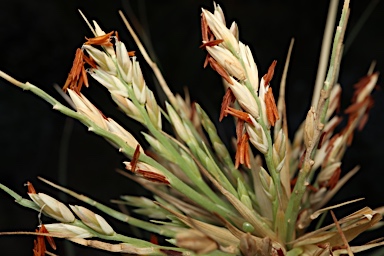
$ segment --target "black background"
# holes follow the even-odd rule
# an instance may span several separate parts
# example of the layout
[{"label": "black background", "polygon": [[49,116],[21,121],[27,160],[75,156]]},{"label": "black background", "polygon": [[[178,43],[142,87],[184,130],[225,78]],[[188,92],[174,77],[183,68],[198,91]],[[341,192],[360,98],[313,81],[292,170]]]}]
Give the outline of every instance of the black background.
[{"label": "black background", "polygon": [[[213,120],[217,120],[223,90],[218,75],[211,70],[201,68],[205,55],[198,47],[200,43],[200,7],[212,9],[212,1],[165,1],[161,0],[115,1],[86,0],[82,1],[44,0],[32,1],[18,0],[8,1],[2,0],[0,6],[0,69],[22,81],[29,81],[58,98],[61,98],[53,88],[54,83],[63,84],[70,69],[76,48],[81,46],[85,36],[92,36],[76,9],[81,9],[89,19],[96,19],[105,31],[118,30],[121,38],[131,51],[136,48],[117,14],[118,9],[126,10],[131,7],[150,37],[162,71],[172,90],[182,93],[184,86],[188,86],[193,100],[199,102],[209,113]],[[1,79],[0,84],[0,182],[25,196],[26,188],[22,185],[28,180],[33,182],[38,191],[58,194],[35,178],[41,176],[56,182],[66,183],[68,187],[93,197],[109,205],[109,200],[123,194],[143,194],[140,189],[115,172],[115,168],[123,168],[122,162],[124,158],[112,147],[102,139],[88,132],[79,122],[71,120],[52,110],[50,106],[31,93],[24,92]],[[229,21],[236,20],[240,27],[240,37],[253,51],[260,74],[264,74],[274,58],[278,61],[272,86],[277,93],[289,42],[292,36],[296,39],[287,84],[287,105],[290,133],[295,130],[304,118],[309,107],[329,1],[226,0],[217,2],[222,6]],[[375,92],[375,104],[368,124],[362,133],[356,133],[353,147],[348,150],[342,167],[345,173],[359,163],[362,169],[338,195],[334,202],[361,197],[367,198],[364,202],[351,207],[347,213],[366,205],[377,207],[383,205],[384,139],[383,133],[384,116],[383,91]],[[351,45],[343,60],[339,79],[344,89],[342,107],[346,107],[352,94],[352,85],[366,73],[372,60],[378,60],[376,69],[383,74],[384,66],[384,1],[377,1],[376,7]],[[37,213],[20,207],[6,194],[0,192],[0,231],[33,230],[38,223]],[[139,136],[140,125],[123,117],[108,97],[108,93],[96,83],[92,82],[91,88],[83,91],[105,114],[119,120],[129,131]],[[32,255],[32,237],[19,236],[13,237],[0,237],[0,255]],[[354,0],[351,4],[351,12],[347,35],[355,25],[370,1]],[[91,249],[76,248],[75,255],[111,255]],[[218,126],[223,136],[230,136],[234,129],[227,120]],[[119,232],[129,232],[129,227],[108,219]],[[141,61],[149,86],[155,90],[150,72]],[[66,180],[59,180],[59,168],[67,170]],[[59,255],[71,255],[62,248],[66,246],[60,243]],[[69,134],[68,147],[62,142],[63,134]],[[60,152],[67,152],[67,157],[59,158]],[[75,205],[74,199],[64,199]],[[378,83],[382,85],[383,78]]]}]

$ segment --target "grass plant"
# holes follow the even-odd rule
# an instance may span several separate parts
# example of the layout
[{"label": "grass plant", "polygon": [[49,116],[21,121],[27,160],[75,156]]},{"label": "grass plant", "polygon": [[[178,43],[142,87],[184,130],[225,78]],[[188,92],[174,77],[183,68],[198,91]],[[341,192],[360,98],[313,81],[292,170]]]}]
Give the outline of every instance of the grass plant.
[{"label": "grass plant", "polygon": [[[294,40],[289,48],[279,93],[273,92],[269,82],[273,79],[276,61],[272,62],[266,74],[260,75],[250,48],[240,40],[238,25],[234,22],[228,27],[221,7],[214,2],[213,12],[202,8],[201,18],[202,42],[200,48],[206,52],[205,67],[209,66],[221,76],[226,90],[221,107],[220,119],[232,118],[236,127],[236,137],[233,143],[235,154],[223,143],[212,120],[200,105],[171,92],[157,65],[152,60],[122,12],[121,17],[141,52],[137,53],[128,50],[115,31],[107,33],[95,22],[90,22],[84,18],[95,37],[88,38],[76,52],[72,67],[62,89],[70,96],[70,108],[29,82],[21,82],[1,71],[0,76],[19,88],[33,93],[52,105],[53,109],[80,121],[90,131],[104,138],[119,150],[127,159],[124,163],[126,170],[118,170],[121,174],[136,182],[153,194],[152,198],[125,195],[115,203],[134,206],[135,212],[152,221],[142,220],[111,208],[98,201],[42,178],[43,182],[77,199],[83,205],[68,205],[44,193],[40,193],[28,182],[28,192],[25,198],[0,183],[0,188],[14,198],[16,203],[50,217],[54,222],[41,223],[35,232],[15,232],[36,235],[34,255],[52,254],[47,249],[44,238],[55,249],[53,238],[63,238],[78,244],[113,252],[144,255],[274,255],[278,256],[321,255],[351,255],[382,245],[384,241],[378,240],[359,246],[350,246],[350,242],[360,234],[381,224],[382,210],[365,207],[344,217],[335,216],[334,210],[362,199],[357,199],[329,206],[329,201],[360,168],[356,167],[341,177],[342,158],[348,146],[352,143],[354,130],[364,128],[373,102],[371,94],[378,80],[378,74],[372,67],[355,86],[355,91],[350,106],[343,110],[348,120],[344,127],[340,127],[341,115],[338,110],[341,94],[338,78],[349,11],[349,1],[345,0],[333,39],[323,42],[333,47],[324,48],[323,62],[320,66],[328,72],[319,71],[311,108],[292,140],[288,136],[288,131],[285,101],[285,82]],[[85,86],[89,86],[89,76],[107,89],[115,103],[127,116],[143,125],[142,135],[150,146],[145,149],[132,134],[116,121],[100,110],[83,94]],[[108,218],[113,218],[165,238],[167,243],[158,244],[117,233],[108,222]],[[141,54],[152,70],[167,98],[166,102],[158,102],[143,75],[136,54]],[[324,225],[324,218],[329,213],[334,222]],[[165,122],[172,127],[171,133],[163,129]],[[93,213],[92,208],[100,210],[103,216]],[[327,31],[332,31],[332,23]]]}]

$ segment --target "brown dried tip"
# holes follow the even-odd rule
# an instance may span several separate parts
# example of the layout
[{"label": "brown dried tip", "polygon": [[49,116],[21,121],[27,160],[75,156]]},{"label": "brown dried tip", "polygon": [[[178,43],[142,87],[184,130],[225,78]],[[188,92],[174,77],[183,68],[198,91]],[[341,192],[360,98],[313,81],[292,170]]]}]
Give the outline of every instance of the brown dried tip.
[{"label": "brown dried tip", "polygon": [[209,41],[209,28],[204,14],[202,12],[201,17],[201,28],[202,36],[202,40],[206,42]]},{"label": "brown dried tip", "polygon": [[31,182],[28,181],[27,184],[28,193],[31,194],[36,194],[36,191],[33,186]]},{"label": "brown dried tip", "polygon": [[215,71],[230,84],[232,85],[234,83],[231,80],[229,75],[225,69],[211,57],[208,57],[208,61],[212,69]]},{"label": "brown dried tip", "polygon": [[235,168],[238,168],[239,164],[244,164],[247,168],[251,168],[249,152],[249,137],[248,133],[244,133],[241,138],[238,144],[237,145],[237,149],[235,159]]},{"label": "brown dried tip", "polygon": [[[46,247],[45,243],[44,236],[37,236],[37,237],[34,241],[33,255],[36,256],[45,256],[46,252]],[[36,229],[36,232],[39,233],[39,229]]]},{"label": "brown dried tip", "polygon": [[100,36],[92,38],[88,38],[86,37],[84,38],[88,41],[83,44],[90,45],[98,45],[110,47],[108,46],[113,46],[112,42],[111,44],[111,37],[114,32],[115,31],[111,31],[110,33]]},{"label": "brown dried tip", "polygon": [[273,126],[274,126],[276,121],[279,119],[278,112],[273,94],[271,88],[269,88],[265,95],[265,99],[266,109],[267,118],[272,127]]},{"label": "brown dried tip", "polygon": [[[37,237],[34,241],[34,246],[33,250],[34,256],[44,256],[46,253],[46,246],[44,238],[46,239],[52,248],[52,249],[56,250],[56,245],[53,239],[53,237],[47,236],[37,236]],[[39,229],[36,229],[36,233],[47,234],[49,234],[48,230],[47,230],[43,224],[42,223]]]},{"label": "brown dried tip", "polygon": [[268,70],[268,73],[267,74],[263,76],[265,86],[267,86],[269,84],[273,77],[274,73],[275,65],[276,67],[277,62],[275,59],[270,66]]},{"label": "brown dried tip", "polygon": [[221,122],[223,118],[227,116],[228,113],[224,111],[226,111],[226,110],[235,100],[236,99],[231,89],[229,87],[226,91],[225,96],[224,94],[223,99],[222,101],[220,114],[219,121]]},{"label": "brown dried tip", "polygon": [[136,147],[136,148],[132,157],[131,164],[131,170],[132,172],[136,172],[136,165],[137,165],[140,154],[140,147],[139,143]]},{"label": "brown dried tip", "polygon": [[235,117],[236,117],[241,120],[252,124],[252,121],[248,113],[236,109],[231,107],[227,107],[224,111],[225,114],[229,114]]},{"label": "brown dried tip", "polygon": [[202,48],[204,48],[208,46],[211,46],[209,47],[215,46],[223,42],[225,40],[221,39],[217,39],[217,40],[208,41],[199,46],[200,50]]},{"label": "brown dried tip", "polygon": [[170,184],[169,182],[163,175],[156,173],[144,170],[138,169],[134,172],[138,175],[142,176],[144,178],[153,182],[156,182],[166,184]]},{"label": "brown dried tip", "polygon": [[341,170],[341,169],[339,166],[334,172],[331,177],[328,181],[327,188],[328,186],[331,191],[335,186],[336,186],[340,178]]},{"label": "brown dried tip", "polygon": [[[84,67],[84,56],[85,56],[83,52],[79,47],[76,51],[75,58],[71,69],[69,73],[66,81],[63,87],[63,91],[66,91],[68,88],[73,90],[78,93],[80,93],[81,88],[83,84],[84,83],[88,88],[88,81]],[[89,59],[91,58],[86,58],[87,64],[89,60],[91,64],[93,62]]]},{"label": "brown dried tip", "polygon": [[372,76],[377,75],[377,73],[373,73],[375,74],[368,75],[362,78],[354,85],[354,90],[355,88],[354,94],[352,98],[352,102],[355,102],[357,98],[357,97],[366,86],[368,85],[372,78]]}]

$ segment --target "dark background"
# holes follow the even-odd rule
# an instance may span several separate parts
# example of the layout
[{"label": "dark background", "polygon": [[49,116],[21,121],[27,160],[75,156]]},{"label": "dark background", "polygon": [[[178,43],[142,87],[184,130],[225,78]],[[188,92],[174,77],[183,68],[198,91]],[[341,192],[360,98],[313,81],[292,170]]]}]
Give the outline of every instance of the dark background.
[{"label": "dark background", "polygon": [[[58,98],[61,98],[53,88],[54,83],[63,84],[70,69],[76,48],[81,46],[85,36],[92,36],[76,9],[81,9],[89,19],[96,19],[105,31],[118,30],[122,40],[126,42],[130,50],[137,50],[116,12],[120,9],[127,11],[130,7],[142,24],[150,37],[162,71],[172,90],[182,93],[184,86],[188,86],[193,100],[199,102],[209,113],[213,120],[217,120],[223,90],[218,75],[209,69],[203,70],[202,65],[205,55],[198,47],[200,43],[200,7],[212,9],[212,1],[165,1],[161,0],[113,1],[88,0],[82,1],[45,0],[31,1],[19,0],[9,1],[1,0],[0,5],[0,69],[22,81],[29,81]],[[54,191],[35,178],[41,176],[93,197],[109,205],[109,200],[123,194],[142,194],[141,190],[115,172],[115,168],[123,168],[122,162],[124,158],[112,147],[102,139],[88,132],[79,122],[71,120],[52,110],[50,106],[31,93],[23,91],[0,79],[0,182],[26,196],[24,184],[29,179],[39,191],[57,195]],[[294,36],[296,40],[287,82],[287,107],[291,134],[304,118],[309,107],[329,1],[226,0],[217,2],[223,7],[228,21],[236,20],[240,27],[240,37],[243,42],[250,45],[256,59],[260,75],[265,73],[271,62],[275,59],[279,62],[271,86],[277,91],[290,38]],[[365,201],[349,208],[348,213],[367,204],[373,208],[383,205],[384,139],[383,133],[384,115],[383,93],[380,89],[374,96],[376,101],[369,122],[364,131],[356,134],[353,147],[347,151],[343,166],[344,173],[360,163],[362,169],[337,196],[334,202],[361,197],[366,197]],[[365,75],[372,60],[377,60],[376,71],[384,72],[384,1],[372,1],[377,3],[360,32],[350,46],[343,60],[339,80],[344,88],[342,107],[347,105],[352,94],[352,85]],[[38,223],[37,213],[16,205],[10,197],[0,192],[0,231],[33,230]],[[121,121],[128,130],[139,136],[140,126],[124,117],[116,108],[109,98],[107,92],[97,84],[92,82],[91,88],[83,91],[105,114]],[[18,236],[0,237],[0,255],[32,255],[32,237]],[[351,4],[351,14],[346,38],[370,2],[354,0]],[[76,246],[75,255],[111,255],[90,249],[85,250]],[[218,126],[222,134],[227,136],[233,132],[233,127],[226,121]],[[129,227],[108,219],[118,232],[129,232]],[[142,62],[149,87],[155,90],[151,74]],[[60,243],[59,255],[71,255],[64,251],[65,245]],[[74,199],[63,199],[75,205]],[[382,229],[375,235],[383,235]],[[60,170],[64,170],[64,174],[60,176]],[[380,77],[379,86],[383,83]]]}]

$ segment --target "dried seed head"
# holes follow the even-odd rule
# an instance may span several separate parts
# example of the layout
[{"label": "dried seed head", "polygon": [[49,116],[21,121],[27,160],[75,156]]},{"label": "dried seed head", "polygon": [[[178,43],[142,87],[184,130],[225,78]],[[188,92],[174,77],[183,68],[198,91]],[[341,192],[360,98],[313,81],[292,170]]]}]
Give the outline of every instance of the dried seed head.
[{"label": "dried seed head", "polygon": [[81,206],[74,206],[70,205],[71,208],[75,213],[81,220],[83,223],[92,229],[101,234],[108,235],[112,235],[115,233],[111,226],[107,223],[105,219],[99,215],[94,213],[88,209]]}]

